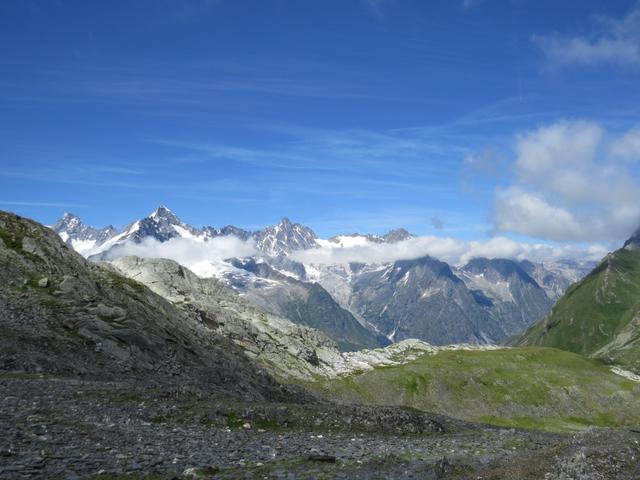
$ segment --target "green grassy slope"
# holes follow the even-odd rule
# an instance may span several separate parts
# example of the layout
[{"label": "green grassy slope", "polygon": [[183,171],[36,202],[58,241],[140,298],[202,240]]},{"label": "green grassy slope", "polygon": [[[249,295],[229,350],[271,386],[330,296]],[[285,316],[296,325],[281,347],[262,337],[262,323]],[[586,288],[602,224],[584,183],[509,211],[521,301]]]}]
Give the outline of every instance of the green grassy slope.
[{"label": "green grassy slope", "polygon": [[601,359],[608,363],[616,363],[635,372],[640,372],[640,254],[632,251],[621,249],[607,256],[599,266],[581,281],[573,285],[557,303],[549,316],[533,325],[520,337],[514,343],[518,345],[537,345],[553,347],[586,355]]},{"label": "green grassy slope", "polygon": [[313,384],[312,388],[332,399],[348,403],[360,402],[381,405],[403,405],[421,410],[440,413],[467,420],[480,421],[501,425],[543,428],[558,431],[577,429],[592,426],[640,425],[640,384],[614,374],[602,363],[571,353],[549,348],[526,347],[488,351],[445,351],[432,355],[426,355],[405,365],[380,368]]}]

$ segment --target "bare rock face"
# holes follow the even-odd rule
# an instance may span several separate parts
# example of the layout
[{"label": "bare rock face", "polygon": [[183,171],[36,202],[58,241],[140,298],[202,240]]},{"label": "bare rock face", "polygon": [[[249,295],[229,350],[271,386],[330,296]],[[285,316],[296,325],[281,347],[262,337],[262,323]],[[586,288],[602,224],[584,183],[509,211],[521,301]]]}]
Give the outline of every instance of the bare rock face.
[{"label": "bare rock face", "polygon": [[281,256],[285,256],[292,251],[308,249],[318,246],[315,233],[309,228],[303,225],[297,223],[293,223],[287,218],[283,218],[278,224],[254,233],[254,237],[258,248],[261,252],[267,255],[276,257]]},{"label": "bare rock face", "polygon": [[[277,267],[283,267],[284,271],[296,268],[296,264],[287,260],[271,258],[272,264],[254,258],[230,259],[232,266],[250,275],[237,277],[233,275],[225,279],[232,288],[262,310],[287,319],[294,323],[322,331],[334,341],[342,351],[355,351],[365,348],[376,348],[390,344],[386,338],[370,330],[360,323],[351,312],[341,306],[324,287],[314,282],[303,282],[293,275],[280,272]],[[302,275],[304,275],[304,267],[297,263],[302,269]]]},{"label": "bare rock face", "polygon": [[171,260],[165,259],[144,259],[136,257],[123,257],[111,262],[123,275],[142,283],[189,314],[196,316],[204,327],[225,336],[241,347],[250,357],[255,359],[277,376],[287,378],[309,379],[316,375],[328,375],[343,361],[335,343],[320,331],[293,323],[288,320],[262,311],[214,278],[200,278],[186,268]]},{"label": "bare rock face", "polygon": [[[263,312],[218,280],[211,278],[200,278],[186,268],[171,260],[163,259],[144,259],[137,257],[124,257],[112,261],[112,265],[125,275],[148,286],[154,291],[188,313],[195,314],[203,325],[229,338],[242,348],[248,356],[255,359],[278,378],[307,381],[329,378],[382,366],[402,365],[423,355],[436,353],[442,349],[418,340],[408,340],[383,348],[353,352],[341,352],[335,343],[321,331],[296,324],[284,318]],[[443,347],[444,348],[475,348],[467,345]]]},{"label": "bare rock face", "polygon": [[109,226],[101,229],[97,229],[84,224],[79,217],[71,213],[65,213],[62,218],[52,226],[52,229],[61,236],[67,245],[77,249],[90,248],[105,242],[117,235],[117,232],[113,226]]},{"label": "bare rock face", "polygon": [[90,263],[69,248],[55,232],[37,223],[6,212],[0,212],[0,327],[3,333],[0,339],[0,370],[39,372],[104,380],[124,380],[139,379],[147,383],[165,383],[251,399],[286,399],[307,397],[279,384],[263,369],[250,360],[237,345],[196,320],[194,315],[177,307],[138,282],[122,276],[115,268]]}]

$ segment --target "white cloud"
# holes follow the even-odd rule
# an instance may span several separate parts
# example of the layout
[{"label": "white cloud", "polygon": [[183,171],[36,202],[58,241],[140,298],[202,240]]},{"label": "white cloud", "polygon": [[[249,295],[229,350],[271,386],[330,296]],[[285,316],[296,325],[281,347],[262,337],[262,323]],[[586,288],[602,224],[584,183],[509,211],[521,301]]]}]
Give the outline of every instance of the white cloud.
[{"label": "white cloud", "polygon": [[552,206],[537,194],[524,191],[516,187],[498,191],[496,198],[494,214],[496,230],[515,232],[535,237],[558,239],[581,239],[583,234],[582,227],[570,212],[560,207]]},{"label": "white cloud", "polygon": [[475,257],[498,258],[509,258],[519,260],[528,260],[536,262],[550,261],[564,259],[574,259],[580,261],[597,261],[603,258],[608,252],[606,247],[596,244],[581,246],[568,244],[562,245],[552,245],[541,243],[530,243],[518,242],[505,237],[494,237],[486,241],[480,242],[469,242],[469,249],[460,259],[461,263],[465,263]]},{"label": "white cloud", "polygon": [[[476,257],[522,259],[540,262],[559,259],[600,260],[607,252],[607,248],[597,244],[587,246],[571,245],[555,245],[519,242],[500,236],[481,241],[465,241],[448,237],[430,236],[419,236],[392,244],[369,242],[365,244],[347,247],[329,246],[292,252],[290,259],[308,264],[344,264],[353,262],[368,263],[385,263],[400,260],[411,260],[428,255],[453,265],[461,265]],[[234,236],[215,237],[207,242],[202,242],[184,238],[174,238],[162,243],[149,236],[139,243],[128,242],[121,245],[113,254],[113,258],[133,255],[145,258],[165,258],[173,260],[189,268],[197,274],[204,277],[213,276],[221,272],[235,269],[223,260],[235,257],[246,257],[258,254],[253,240],[244,241]]]},{"label": "white cloud", "polygon": [[[581,194],[586,185],[586,179],[581,175],[575,175],[576,172],[582,172],[591,168],[603,135],[603,128],[591,122],[577,121],[575,122],[562,122],[541,128],[532,132],[527,132],[518,136],[516,150],[517,156],[515,164],[517,173],[522,180],[538,186],[548,186],[560,195],[570,197]],[[569,172],[574,174],[569,176],[563,175]],[[549,177],[552,172],[557,174]],[[557,172],[563,174],[558,177]]]},{"label": "white cloud", "polygon": [[566,66],[570,65],[587,66],[605,63],[628,67],[640,67],[640,2],[625,16],[620,19],[603,16],[595,17],[593,30],[587,36],[565,36],[557,34],[534,36],[533,40],[542,50],[551,64],[557,66]]},{"label": "white cloud", "polygon": [[503,237],[496,237],[483,241],[464,241],[447,237],[421,236],[393,244],[382,244],[372,243],[349,247],[324,247],[293,252],[291,258],[302,263],[313,264],[343,264],[352,262],[367,263],[385,263],[394,261],[415,259],[428,255],[451,264],[458,265],[463,264],[475,257],[526,259],[534,261],[574,258],[582,260],[598,260],[607,253],[607,249],[597,244],[588,247],[572,246],[555,246],[539,243],[522,243]]},{"label": "white cloud", "polygon": [[[428,255],[453,265],[461,265],[476,257],[522,259],[540,262],[559,259],[600,260],[608,251],[603,245],[556,245],[520,242],[502,236],[498,236],[482,241],[465,241],[449,237],[433,236],[418,236],[392,244],[371,242],[345,247],[325,241],[322,247],[295,251],[289,256],[293,260],[308,264],[384,263],[400,260],[416,259]],[[205,242],[184,238],[174,238],[162,243],[149,236],[139,243],[129,242],[119,245],[115,250],[110,252],[110,258],[115,258],[134,255],[144,258],[165,258],[173,260],[189,268],[202,277],[215,276],[221,272],[236,270],[224,260],[231,258],[259,255],[253,238],[245,241],[233,236],[214,237]]]},{"label": "white cloud", "polygon": [[210,262],[218,262],[229,258],[250,256],[256,254],[255,244],[253,240],[244,241],[234,236],[221,236],[209,240],[205,242],[201,242],[183,238],[173,238],[165,242],[160,242],[151,237],[147,237],[141,243],[128,242],[119,247],[116,252],[117,257],[133,255],[145,258],[165,258],[173,260],[188,267],[198,264]]},{"label": "white cloud", "polygon": [[610,150],[611,155],[617,157],[627,160],[636,161],[640,160],[640,125],[638,125],[612,143]]},{"label": "white cloud", "polygon": [[514,165],[515,176],[508,187],[496,190],[493,219],[496,230],[504,232],[513,232],[539,238],[558,240],[585,241],[619,240],[625,238],[640,225],[640,186],[630,164],[612,153],[629,153],[633,145],[634,131],[618,137],[607,132],[602,126],[592,122],[574,121],[556,123],[517,135]]}]

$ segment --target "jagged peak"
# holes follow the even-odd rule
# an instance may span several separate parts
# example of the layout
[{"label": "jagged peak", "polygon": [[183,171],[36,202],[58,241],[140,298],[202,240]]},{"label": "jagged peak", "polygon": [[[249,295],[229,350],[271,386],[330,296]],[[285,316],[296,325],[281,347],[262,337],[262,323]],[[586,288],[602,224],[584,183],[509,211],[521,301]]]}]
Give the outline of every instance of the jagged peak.
[{"label": "jagged peak", "polygon": [[311,235],[314,239],[316,238],[315,234],[311,228],[299,223],[291,221],[288,217],[283,217],[277,224],[273,225],[258,233],[263,233],[271,232],[275,231],[276,233],[282,231],[286,233],[293,231],[302,231],[306,234]]},{"label": "jagged peak", "polygon": [[404,228],[400,227],[401,228],[390,229],[387,233],[386,235],[397,233],[399,234],[403,234],[411,236],[414,236]]},{"label": "jagged peak", "polygon": [[153,218],[154,217],[159,215],[163,215],[169,213],[169,214],[173,214],[173,213],[169,208],[162,204],[161,204],[148,216]]},{"label": "jagged peak", "polygon": [[155,221],[163,219],[167,220],[170,223],[181,223],[180,219],[175,214],[172,210],[161,204],[157,209],[147,217]]},{"label": "jagged peak", "polygon": [[80,227],[84,225],[80,218],[76,215],[69,212],[65,212],[61,218],[57,221],[53,228],[57,231],[76,228]]},{"label": "jagged peak", "polygon": [[387,232],[383,237],[387,242],[393,243],[404,240],[414,237],[410,232],[403,228],[395,228],[397,229],[392,229]]},{"label": "jagged peak", "polygon": [[328,240],[335,243],[339,243],[341,238],[347,237],[356,238],[360,237],[365,239],[368,241],[376,243],[394,243],[414,237],[415,236],[403,228],[390,229],[386,234],[382,235],[374,234],[363,234],[358,232],[336,235],[330,238]]}]

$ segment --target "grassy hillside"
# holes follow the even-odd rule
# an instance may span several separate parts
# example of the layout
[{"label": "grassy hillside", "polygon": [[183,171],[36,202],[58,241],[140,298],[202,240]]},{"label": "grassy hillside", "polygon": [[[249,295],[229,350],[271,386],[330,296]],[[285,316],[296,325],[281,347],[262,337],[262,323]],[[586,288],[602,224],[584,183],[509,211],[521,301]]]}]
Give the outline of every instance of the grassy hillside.
[{"label": "grassy hillside", "polygon": [[640,254],[633,251],[621,249],[607,256],[599,266],[581,281],[573,285],[557,303],[549,315],[529,328],[515,343],[519,345],[537,345],[554,347],[598,358],[608,363],[616,363],[636,372],[640,372],[640,276]]},{"label": "grassy hillside", "polygon": [[528,347],[485,351],[445,351],[432,355],[426,355],[405,365],[380,368],[313,384],[312,388],[335,400],[347,403],[360,402],[379,405],[403,405],[426,411],[441,413],[463,419],[510,426],[533,427],[559,431],[577,429],[592,425],[599,426],[638,425],[640,421],[640,384],[614,374],[602,363],[571,353],[549,348]]}]

